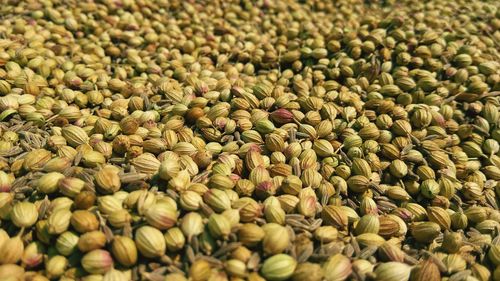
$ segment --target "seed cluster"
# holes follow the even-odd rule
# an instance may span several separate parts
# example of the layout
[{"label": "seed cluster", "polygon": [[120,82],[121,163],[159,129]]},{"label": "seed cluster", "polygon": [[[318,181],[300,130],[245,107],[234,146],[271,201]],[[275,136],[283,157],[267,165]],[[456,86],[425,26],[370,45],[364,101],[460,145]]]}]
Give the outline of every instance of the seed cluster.
[{"label": "seed cluster", "polygon": [[500,280],[500,2],[472,0],[388,1],[336,0],[229,0],[198,1],[164,0],[6,0],[0,10],[0,280],[167,281],[271,280],[316,281],[370,280],[379,281],[477,281]]}]

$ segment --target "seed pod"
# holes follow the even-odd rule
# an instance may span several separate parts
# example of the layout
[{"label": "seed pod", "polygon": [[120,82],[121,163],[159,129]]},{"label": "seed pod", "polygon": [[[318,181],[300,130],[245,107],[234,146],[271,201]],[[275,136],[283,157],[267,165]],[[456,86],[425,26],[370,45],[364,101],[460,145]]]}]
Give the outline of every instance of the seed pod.
[{"label": "seed pod", "polygon": [[99,196],[97,203],[99,211],[105,214],[110,214],[116,211],[122,210],[123,209],[122,202],[116,198],[112,196],[101,196],[100,198]]},{"label": "seed pod", "polygon": [[351,169],[353,174],[356,175],[364,176],[365,178],[369,178],[371,175],[372,171],[370,166],[366,160],[361,158],[356,158],[352,160],[352,165]]},{"label": "seed pod", "polygon": [[374,266],[371,262],[367,261],[368,260],[357,259],[352,262],[352,270],[358,274],[365,275],[365,276],[370,273],[373,272]]},{"label": "seed pod", "polygon": [[221,212],[227,209],[231,208],[231,202],[227,194],[223,190],[215,189],[210,189],[210,190],[206,192],[203,196],[203,198],[204,202],[214,209],[217,212]]},{"label": "seed pod", "polygon": [[[235,209],[239,209],[240,211],[240,218],[242,222],[251,222],[258,218],[262,216],[262,206],[253,199],[249,197],[243,197],[234,202],[232,207]],[[286,211],[283,207],[283,203],[281,207]],[[298,198],[295,197],[297,200],[298,202]]]},{"label": "seed pod", "polygon": [[119,281],[124,280],[128,281],[131,280],[130,274],[126,272],[120,271],[113,268],[106,272],[105,275],[103,277],[103,281]]},{"label": "seed pod", "polygon": [[177,176],[180,171],[180,163],[174,159],[169,159],[167,158],[162,161],[159,168],[159,173],[158,171],[160,178],[161,178],[165,180],[169,180]]},{"label": "seed pod", "polygon": [[441,169],[446,167],[449,159],[448,157],[444,152],[440,151],[434,151],[429,155],[428,160],[429,162],[433,168]]},{"label": "seed pod", "polygon": [[291,277],[295,270],[297,263],[293,258],[287,255],[283,254],[278,254],[273,256],[272,256],[265,260],[263,264],[261,269],[261,273],[266,280],[275,281],[285,280]]},{"label": "seed pod", "polygon": [[34,203],[26,202],[19,202],[12,207],[11,214],[11,219],[14,224],[18,227],[22,227],[26,228],[30,227],[35,224],[38,218],[38,211]]},{"label": "seed pod", "polygon": [[131,159],[131,163],[134,167],[139,173],[144,173],[150,175],[154,174],[158,171],[161,164],[161,163],[153,154],[147,153],[145,153],[140,155],[132,160]]},{"label": "seed pod", "polygon": [[386,242],[385,239],[377,234],[373,233],[364,233],[357,236],[356,235],[356,239],[360,246],[365,247],[378,247],[384,243]]},{"label": "seed pod", "polygon": [[449,254],[443,259],[443,263],[446,265],[448,274],[452,274],[457,272],[461,272],[465,270],[467,266],[465,259],[459,254]]},{"label": "seed pod", "polygon": [[78,249],[82,252],[88,252],[94,250],[99,249],[104,247],[107,241],[106,240],[106,236],[103,232],[99,231],[90,231],[92,232],[87,232],[82,235],[81,236],[78,241]]},{"label": "seed pod", "polygon": [[322,268],[324,277],[328,281],[341,281],[346,280],[350,276],[352,272],[352,268],[351,261],[346,257],[341,254],[337,254],[332,256],[323,264]]},{"label": "seed pod", "polygon": [[144,226],[136,230],[135,236],[135,241],[137,248],[142,255],[148,258],[155,258],[160,257],[165,254],[166,248],[166,242],[164,237],[162,233],[158,229],[148,226]]},{"label": "seed pod", "polygon": [[262,228],[265,234],[262,241],[263,249],[264,253],[268,255],[273,255],[281,253],[289,246],[290,240],[288,230],[284,227],[278,224],[272,223],[267,223]]},{"label": "seed pod", "polygon": [[48,234],[60,234],[64,232],[68,229],[72,215],[71,211],[66,209],[59,209],[55,211],[48,217],[47,224],[47,228]]},{"label": "seed pod", "polygon": [[208,230],[209,230],[211,235],[217,238],[227,239],[231,231],[231,226],[229,221],[225,216],[213,213],[209,218],[209,220],[207,224]]},{"label": "seed pod", "polygon": [[96,194],[92,191],[82,191],[75,197],[74,202],[75,208],[85,210],[83,209],[88,209],[93,206],[94,206],[96,199]]},{"label": "seed pod", "polygon": [[[134,204],[139,214],[144,215],[148,210],[150,208],[157,203],[157,198],[155,194],[151,192],[143,190],[141,190],[138,195]],[[164,204],[167,206],[162,206],[162,208],[174,208],[171,206],[167,203]],[[125,201],[124,200],[125,205],[127,205]],[[128,196],[127,199],[129,198]]]},{"label": "seed pod", "polygon": [[375,234],[379,232],[380,224],[378,217],[374,215],[364,215],[357,223],[354,232],[357,236],[358,235],[365,233],[375,233]]},{"label": "seed pod", "polygon": [[487,234],[491,234],[500,226],[498,222],[497,221],[488,219],[489,220],[485,220],[477,224],[476,225],[475,227],[479,232]]},{"label": "seed pod", "polygon": [[210,265],[207,261],[200,259],[194,262],[189,269],[189,274],[190,278],[194,281],[199,281],[208,280],[209,277],[211,272],[211,267]]},{"label": "seed pod", "polygon": [[208,183],[208,186],[213,189],[231,189],[234,187],[235,183],[227,176],[219,174],[214,174],[210,179]]},{"label": "seed pod", "polygon": [[167,248],[168,250],[173,252],[178,251],[183,248],[185,243],[185,239],[184,235],[180,229],[176,227],[172,228],[170,228],[165,234],[164,236],[166,241]]},{"label": "seed pod", "polygon": [[[251,196],[255,189],[255,185],[249,180],[243,179],[237,181],[235,187],[235,191],[241,196]],[[301,185],[302,187],[302,182]]]},{"label": "seed pod", "polygon": [[420,205],[415,203],[406,203],[404,206],[408,211],[412,213],[414,217],[414,221],[421,221],[427,218],[427,210]]},{"label": "seed pod", "polygon": [[148,208],[145,214],[146,220],[150,225],[161,230],[167,229],[173,226],[177,221],[178,216],[177,211],[167,204],[163,203],[157,203]]},{"label": "seed pod", "polygon": [[6,264],[4,265],[0,265],[0,279],[5,280],[22,280],[25,274],[25,271],[23,267],[13,264]]},{"label": "seed pod", "polygon": [[266,135],[265,140],[266,148],[268,149],[272,152],[279,151],[283,151],[285,144],[283,139],[280,135],[272,133],[273,134]]},{"label": "seed pod", "polygon": [[389,242],[384,242],[378,249],[378,254],[382,260],[387,262],[391,261],[398,262],[403,262],[405,257],[404,253],[400,248],[393,244]]},{"label": "seed pod", "polygon": [[500,246],[495,244],[493,245],[491,245],[489,250],[488,253],[488,257],[491,262],[496,266],[500,264]]},{"label": "seed pod", "polygon": [[45,266],[45,270],[47,277],[52,279],[55,278],[59,277],[64,274],[65,271],[68,264],[68,261],[66,257],[59,255],[57,255],[52,257],[46,262]]},{"label": "seed pod", "polygon": [[70,231],[66,231],[59,236],[56,241],[55,247],[59,253],[65,256],[69,256],[70,255],[74,252],[77,247],[79,239],[79,236],[75,233]]},{"label": "seed pod", "polygon": [[317,155],[321,157],[328,157],[334,154],[334,149],[332,145],[329,141],[323,139],[319,139],[314,142],[313,148]]},{"label": "seed pod", "polygon": [[118,263],[126,267],[130,267],[136,264],[137,260],[137,250],[136,245],[133,240],[127,237],[123,236],[114,236],[114,240],[113,240],[111,248],[111,252]]},{"label": "seed pod", "polygon": [[44,175],[38,179],[37,184],[37,189],[42,192],[46,194],[50,194],[56,192],[58,188],[58,182],[65,177],[64,175],[58,172],[51,172]]},{"label": "seed pod", "polygon": [[186,281],[188,280],[184,275],[183,273],[170,273],[165,275],[165,279],[171,280],[174,281]]},{"label": "seed pod", "polygon": [[354,191],[355,192],[360,192],[358,193],[364,192],[368,189],[370,184],[370,180],[366,177],[361,175],[351,176],[347,181],[347,184],[350,190]]},{"label": "seed pod", "polygon": [[451,227],[451,219],[449,213],[445,210],[439,207],[428,207],[427,212],[429,220],[429,221],[437,223],[441,228],[443,230],[448,229],[448,231]]},{"label": "seed pod", "polygon": [[62,194],[67,196],[71,198],[75,197],[81,192],[85,185],[84,181],[78,178],[71,177],[67,177],[60,180],[59,180],[58,184],[59,190]]},{"label": "seed pod", "polygon": [[122,228],[130,224],[132,220],[132,217],[128,211],[124,209],[120,209],[120,210],[115,211],[108,215],[107,220],[111,226],[118,228]]},{"label": "seed pod", "polygon": [[190,212],[183,216],[180,227],[182,231],[187,238],[188,241],[190,241],[192,237],[196,236],[202,233],[204,227],[201,215],[197,213],[193,212]]},{"label": "seed pod", "polygon": [[498,266],[497,266],[493,273],[493,280],[499,280],[500,276],[500,267]]},{"label": "seed pod", "polygon": [[438,267],[431,259],[427,259],[418,265],[414,271],[412,272],[412,276],[411,280],[420,281],[437,281],[441,280],[441,274]]},{"label": "seed pod", "polygon": [[403,223],[405,228],[406,228],[406,224],[404,222],[401,224],[397,219],[397,217],[392,215],[383,215],[378,218],[379,222],[379,230],[378,234],[385,238],[389,238],[394,236],[398,236],[406,233],[406,229],[401,229]]},{"label": "seed pod", "polygon": [[89,211],[85,210],[78,210],[74,212],[73,213],[70,221],[72,226],[77,232],[82,233],[93,231],[98,229],[99,225],[99,222],[97,218],[94,214]]},{"label": "seed pod", "polygon": [[385,263],[382,263],[378,265],[374,272],[376,276],[375,280],[380,281],[384,280],[393,281],[397,281],[408,280],[410,276],[411,271],[411,267],[406,264],[398,262],[389,262]]},{"label": "seed pod", "polygon": [[[307,195],[301,196],[299,193],[299,202],[297,206],[297,210],[298,212],[306,217],[314,217],[316,214],[316,206],[317,200],[316,196],[313,191],[312,195]],[[284,216],[285,212],[283,210],[283,224],[284,222]]]},{"label": "seed pod", "polygon": [[70,125],[63,127],[61,132],[63,137],[66,139],[67,143],[73,147],[76,147],[83,144],[87,143],[89,140],[89,138],[86,132],[81,128],[77,126],[71,125]]},{"label": "seed pod", "polygon": [[440,190],[439,184],[434,180],[432,179],[428,179],[430,180],[425,180],[421,183],[420,188],[420,190],[421,194],[427,198],[431,199],[435,197],[435,196],[439,194]]},{"label": "seed pod", "polygon": [[463,236],[458,233],[454,232],[445,232],[443,239],[443,243],[441,246],[446,252],[451,254],[454,253],[458,252],[458,251],[462,245],[462,237]]},{"label": "seed pod", "polygon": [[109,252],[100,249],[98,250],[94,250],[84,255],[81,261],[82,267],[88,272],[92,274],[103,274],[110,270],[113,266],[113,260]]},{"label": "seed pod", "polygon": [[4,242],[0,249],[1,254],[3,255],[0,255],[0,264],[14,264],[18,262],[21,258],[23,254],[24,249],[24,245],[20,237],[18,236],[10,238]]},{"label": "seed pod", "polygon": [[364,196],[361,201],[360,206],[360,213],[361,215],[374,214],[378,214],[378,208],[376,202],[371,198],[367,196]]},{"label": "seed pod", "polygon": [[417,223],[412,226],[411,231],[413,237],[419,242],[424,243],[428,243],[435,239],[440,233],[441,232],[441,228],[437,223],[431,222],[420,222],[422,223]]},{"label": "seed pod", "polygon": [[406,164],[402,161],[398,159],[392,161],[389,167],[390,171],[390,172],[393,176],[397,178],[401,178],[405,176],[408,172],[408,168]]},{"label": "seed pod", "polygon": [[98,166],[103,165],[106,161],[104,154],[98,151],[89,150],[84,152],[81,160],[85,167],[90,167],[94,168]]},{"label": "seed pod", "polygon": [[[22,265],[27,267],[29,268],[33,268],[38,266],[43,263],[43,261],[44,255],[46,250],[42,243],[38,242],[31,242],[31,243],[27,245],[21,257]],[[1,244],[0,247],[1,249]]]},{"label": "seed pod", "polygon": [[244,278],[247,274],[246,264],[243,262],[239,260],[233,259],[229,259],[231,260],[226,261],[224,265],[225,270],[232,276]]},{"label": "seed pod", "polygon": [[471,265],[471,267],[472,275],[481,281],[485,281],[490,280],[491,274],[490,270],[485,266],[478,263],[475,263]]},{"label": "seed pod", "polygon": [[468,223],[468,219],[466,215],[464,213],[460,212],[455,212],[454,214],[450,216],[451,221],[452,225],[453,230],[464,229],[467,227]]},{"label": "seed pod", "polygon": [[306,262],[307,263],[302,263],[298,265],[292,277],[292,281],[298,281],[302,280],[313,281],[320,281],[324,278],[323,273],[321,266],[318,264]]},{"label": "seed pod", "polygon": [[255,224],[247,223],[248,224],[244,224],[239,228],[238,233],[238,237],[239,241],[245,245],[250,247],[254,246],[260,242],[264,238],[265,234],[264,230],[262,228]]},{"label": "seed pod", "polygon": [[[269,222],[276,223],[282,225],[285,223],[285,213],[276,197],[272,196],[266,199],[264,203],[265,206],[264,211],[264,215],[267,221]],[[275,202],[271,204],[269,202]],[[274,199],[272,200],[269,199]]]},{"label": "seed pod", "polygon": [[44,149],[36,149],[29,152],[25,155],[24,160],[22,163],[23,168],[28,171],[36,171],[41,170],[46,163],[51,159],[51,152]]},{"label": "seed pod", "polygon": [[465,210],[464,214],[466,215],[467,219],[467,221],[469,221],[473,223],[479,223],[487,219],[487,214],[486,209],[480,206],[472,206]]},{"label": "seed pod", "polygon": [[119,175],[118,174],[119,170],[114,166],[108,165],[99,170],[94,176],[96,183],[102,193],[107,194],[117,192],[120,188],[121,184]]},{"label": "seed pod", "polygon": [[330,205],[324,207],[321,214],[323,220],[326,224],[334,226],[341,229],[345,229],[346,228],[348,224],[348,220],[347,213],[337,206]]},{"label": "seed pod", "polygon": [[336,240],[338,236],[338,231],[335,227],[329,226],[321,226],[315,230],[314,235],[315,239],[322,243],[329,243]]}]

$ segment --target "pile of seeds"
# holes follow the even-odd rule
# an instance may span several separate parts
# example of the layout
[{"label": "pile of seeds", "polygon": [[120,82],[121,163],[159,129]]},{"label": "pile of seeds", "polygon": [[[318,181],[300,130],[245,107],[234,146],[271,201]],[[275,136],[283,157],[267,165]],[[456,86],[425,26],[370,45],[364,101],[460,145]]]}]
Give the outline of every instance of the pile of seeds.
[{"label": "pile of seeds", "polygon": [[0,11],[0,280],[95,280],[210,281],[226,280],[361,281],[500,280],[500,110],[500,1],[447,1],[277,0],[188,1],[176,0],[5,0]]}]

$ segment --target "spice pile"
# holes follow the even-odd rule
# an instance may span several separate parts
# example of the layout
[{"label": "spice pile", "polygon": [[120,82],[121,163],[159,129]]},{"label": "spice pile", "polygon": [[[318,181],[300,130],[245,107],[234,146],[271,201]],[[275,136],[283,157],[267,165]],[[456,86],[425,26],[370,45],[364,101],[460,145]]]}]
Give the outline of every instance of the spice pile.
[{"label": "spice pile", "polygon": [[234,1],[100,0],[8,0],[0,8],[0,280],[153,280],[211,280],[376,281],[500,280],[500,152],[500,1],[377,1],[343,0],[336,1],[248,0]]}]

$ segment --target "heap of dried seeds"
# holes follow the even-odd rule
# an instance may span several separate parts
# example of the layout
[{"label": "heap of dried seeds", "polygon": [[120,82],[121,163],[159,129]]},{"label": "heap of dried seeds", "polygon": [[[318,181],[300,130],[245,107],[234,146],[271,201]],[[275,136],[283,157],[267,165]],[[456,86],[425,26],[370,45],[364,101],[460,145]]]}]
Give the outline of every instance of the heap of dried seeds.
[{"label": "heap of dried seeds", "polygon": [[477,281],[500,280],[500,112],[500,1],[404,0],[400,1],[242,0],[187,1],[175,0],[5,0],[0,7],[0,280],[49,280],[256,281],[265,280],[321,281],[364,280],[387,281]]}]

